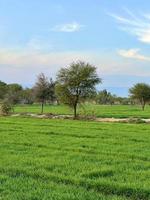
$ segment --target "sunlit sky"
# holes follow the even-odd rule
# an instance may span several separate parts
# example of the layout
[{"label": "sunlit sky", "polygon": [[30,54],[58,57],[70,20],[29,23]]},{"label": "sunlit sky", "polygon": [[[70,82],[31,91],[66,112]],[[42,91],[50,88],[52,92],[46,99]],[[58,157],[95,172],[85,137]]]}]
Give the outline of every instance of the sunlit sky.
[{"label": "sunlit sky", "polygon": [[128,93],[128,88],[138,82],[143,82],[150,83],[150,1],[146,0],[56,0],[0,0],[0,80],[4,81],[8,83],[17,82],[24,86],[33,86],[37,75],[41,72],[45,73],[47,76],[55,78],[57,71],[62,67],[66,66],[73,61],[81,60],[89,62],[97,67],[97,71],[99,75],[103,80],[103,84],[98,87],[100,89],[107,89],[112,92],[125,97]]}]

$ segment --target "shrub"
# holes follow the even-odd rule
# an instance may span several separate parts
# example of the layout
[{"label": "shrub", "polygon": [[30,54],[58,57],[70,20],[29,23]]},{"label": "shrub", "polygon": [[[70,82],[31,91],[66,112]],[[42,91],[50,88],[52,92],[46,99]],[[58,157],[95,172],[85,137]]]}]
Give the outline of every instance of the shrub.
[{"label": "shrub", "polygon": [[0,112],[2,115],[6,115],[10,114],[10,113],[12,109],[12,105],[7,101],[3,101],[0,105]]}]

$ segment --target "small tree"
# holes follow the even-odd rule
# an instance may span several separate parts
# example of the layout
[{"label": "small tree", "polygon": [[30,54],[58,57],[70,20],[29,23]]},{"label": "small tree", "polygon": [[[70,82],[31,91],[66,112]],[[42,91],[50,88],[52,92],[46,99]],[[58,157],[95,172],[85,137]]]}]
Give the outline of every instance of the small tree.
[{"label": "small tree", "polygon": [[3,115],[7,115],[11,112],[12,108],[12,107],[11,103],[7,100],[4,100],[0,105],[0,113]]},{"label": "small tree", "polygon": [[74,109],[74,118],[78,117],[77,116],[77,106],[80,101],[83,100],[95,91],[95,85],[101,82],[101,80],[98,76],[96,72],[96,68],[88,63],[87,63],[80,61],[79,62],[75,62],[71,64],[68,68],[62,68],[57,75],[56,89],[56,93],[61,102],[67,104]]},{"label": "small tree", "polygon": [[41,113],[43,113],[43,110],[44,104],[46,101],[48,97],[49,86],[49,82],[47,77],[42,73],[40,74],[39,74],[37,78],[37,82],[35,84],[34,89],[33,87],[34,91],[35,97],[37,100],[38,101],[41,103]]},{"label": "small tree", "polygon": [[138,83],[135,85],[130,89],[129,88],[130,95],[131,93],[131,98],[135,99],[139,101],[142,107],[142,110],[144,110],[146,103],[150,101],[150,86],[148,84],[142,83]]}]

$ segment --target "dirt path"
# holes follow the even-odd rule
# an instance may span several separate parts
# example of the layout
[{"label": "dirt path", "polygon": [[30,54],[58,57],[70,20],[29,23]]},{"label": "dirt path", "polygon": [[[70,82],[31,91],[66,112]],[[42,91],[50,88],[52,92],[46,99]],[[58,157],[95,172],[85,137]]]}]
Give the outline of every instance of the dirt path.
[{"label": "dirt path", "polygon": [[[82,120],[86,119],[90,121],[103,122],[114,122],[131,123],[150,123],[150,119],[138,118],[89,118],[91,117],[87,118],[82,118],[81,116],[81,120],[84,119]],[[18,113],[19,114],[13,114],[10,116],[14,117],[23,116],[27,116],[36,118],[45,119],[43,118],[54,119],[73,119],[73,116],[71,115],[60,115],[44,114],[40,114],[30,113],[26,113],[22,114]]]},{"label": "dirt path", "polygon": [[141,122],[150,123],[150,119],[146,119],[142,118],[138,119],[140,118],[96,118],[95,121],[100,122],[127,122],[125,123],[134,122],[135,122],[139,123],[137,122],[141,123],[139,122],[143,123]]}]

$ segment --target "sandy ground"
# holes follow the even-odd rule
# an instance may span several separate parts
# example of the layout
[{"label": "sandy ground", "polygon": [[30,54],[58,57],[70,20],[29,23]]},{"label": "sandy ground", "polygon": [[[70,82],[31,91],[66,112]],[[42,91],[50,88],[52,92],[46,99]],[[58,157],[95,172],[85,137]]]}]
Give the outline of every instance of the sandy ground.
[{"label": "sandy ground", "polygon": [[[89,118],[91,117],[87,118],[87,120],[90,120],[98,122],[115,122],[130,123],[150,123],[150,119],[138,118]],[[19,114],[13,114],[11,115],[12,117],[25,116],[33,117],[38,118],[45,119],[43,118],[58,119],[73,119],[73,116],[71,115],[60,115],[44,114],[39,114],[29,113],[21,114],[17,113]],[[86,118],[82,118],[81,116],[81,119],[85,119],[86,121]]]}]

